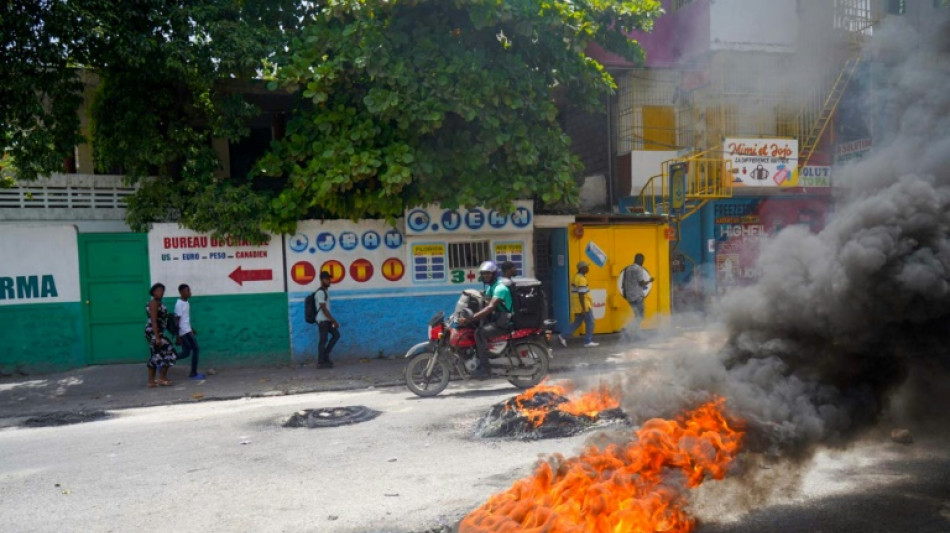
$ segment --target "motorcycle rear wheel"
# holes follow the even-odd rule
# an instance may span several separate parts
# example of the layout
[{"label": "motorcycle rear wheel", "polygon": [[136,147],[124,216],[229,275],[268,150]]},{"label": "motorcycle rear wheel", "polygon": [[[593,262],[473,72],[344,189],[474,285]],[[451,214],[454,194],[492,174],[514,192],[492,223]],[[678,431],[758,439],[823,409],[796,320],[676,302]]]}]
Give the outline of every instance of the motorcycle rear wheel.
[{"label": "motorcycle rear wheel", "polygon": [[416,355],[410,360],[405,371],[406,385],[413,393],[421,397],[430,397],[438,395],[447,387],[450,378],[451,368],[443,358],[435,359],[435,352],[427,352]]},{"label": "motorcycle rear wheel", "polygon": [[527,349],[529,352],[528,356],[535,360],[536,365],[536,371],[530,376],[513,376],[508,379],[509,383],[521,389],[527,389],[538,385],[547,375],[549,371],[549,357],[546,349],[539,344],[535,343],[526,343],[515,346],[514,349],[519,355],[521,350]]}]

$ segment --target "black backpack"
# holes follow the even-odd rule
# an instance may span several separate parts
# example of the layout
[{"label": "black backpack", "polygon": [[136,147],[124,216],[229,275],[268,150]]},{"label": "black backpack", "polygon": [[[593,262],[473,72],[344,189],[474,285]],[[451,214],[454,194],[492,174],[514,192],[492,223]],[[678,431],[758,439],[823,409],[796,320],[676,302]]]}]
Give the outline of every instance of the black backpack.
[{"label": "black backpack", "polygon": [[304,304],[304,318],[306,323],[313,324],[317,322],[316,318],[318,312],[315,300],[315,295],[317,291],[324,291],[326,294],[326,290],[322,287],[305,297]]},{"label": "black backpack", "polygon": [[546,298],[540,281],[532,278],[519,278],[510,282],[508,286],[512,297],[513,308],[512,325],[513,329],[541,328],[547,313]]},{"label": "black backpack", "polygon": [[179,335],[180,330],[179,325],[178,316],[172,313],[168,313],[166,319],[165,327],[164,330],[173,335]]}]

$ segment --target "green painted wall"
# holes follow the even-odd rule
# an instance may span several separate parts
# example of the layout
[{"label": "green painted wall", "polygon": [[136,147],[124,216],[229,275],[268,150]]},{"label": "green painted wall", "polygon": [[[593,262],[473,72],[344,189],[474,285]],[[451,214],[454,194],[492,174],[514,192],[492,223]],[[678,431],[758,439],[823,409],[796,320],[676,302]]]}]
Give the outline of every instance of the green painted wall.
[{"label": "green painted wall", "polygon": [[[84,333],[82,303],[69,303],[60,303],[0,306],[0,375],[46,373],[84,366]],[[286,298],[283,299],[283,307],[286,314]]]},{"label": "green painted wall", "polygon": [[[190,299],[192,323],[200,349],[199,369],[233,366],[262,366],[291,363],[291,359],[287,299],[286,293],[268,293],[264,294],[220,296],[194,296]],[[164,301],[169,311],[173,312],[177,296],[177,288],[168,287]],[[178,364],[190,364],[190,358]]]}]

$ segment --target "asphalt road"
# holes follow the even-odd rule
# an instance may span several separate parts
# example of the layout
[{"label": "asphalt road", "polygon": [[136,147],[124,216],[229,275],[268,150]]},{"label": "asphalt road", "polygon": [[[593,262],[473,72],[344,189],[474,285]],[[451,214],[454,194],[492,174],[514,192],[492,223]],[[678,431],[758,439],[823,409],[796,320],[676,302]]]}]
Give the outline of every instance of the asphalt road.
[{"label": "asphalt road", "polygon": [[[55,428],[5,428],[0,433],[0,530],[23,532],[82,531],[147,532],[413,532],[452,523],[489,496],[529,472],[539,454],[578,450],[585,437],[534,442],[477,440],[472,435],[473,426],[490,405],[517,392],[502,383],[478,389],[455,386],[438,398],[421,400],[402,388],[357,392],[326,393],[129,409],[111,419]],[[315,429],[280,427],[282,419],[301,409],[361,405],[383,412],[378,418],[357,425]]]},{"label": "asphalt road", "polygon": [[[113,411],[110,419],[62,427],[42,428],[7,427],[0,429],[0,530],[20,532],[219,532],[421,533],[452,525],[490,496],[530,473],[539,456],[552,453],[576,454],[590,435],[533,442],[479,439],[472,435],[477,421],[493,404],[519,392],[503,381],[454,383],[438,398],[419,399],[401,387],[154,406]],[[692,493],[691,509],[701,533],[788,532],[829,533],[950,532],[950,432],[945,427],[913,428],[916,443],[906,446],[889,441],[885,427],[843,450],[823,451],[806,463],[773,462],[751,455],[742,456],[736,474],[720,482],[708,482]],[[283,428],[280,423],[300,409],[362,405],[382,412],[377,418],[355,425],[321,429]],[[637,371],[636,356],[624,365],[589,364],[554,377],[580,376],[585,381]]]},{"label": "asphalt road", "polygon": [[[795,533],[891,533],[896,532],[943,533],[950,532],[950,439],[945,435],[920,439],[908,446],[893,443],[881,432],[871,434],[868,438],[846,450],[821,452],[813,463],[804,468],[800,486],[784,496],[777,495],[760,505],[754,505],[745,513],[723,519],[717,516],[716,506],[699,510],[705,520],[696,531],[703,533],[753,533],[772,532]],[[727,493],[733,490],[741,494],[741,486],[726,484],[711,500],[740,501]],[[714,486],[709,486],[705,496],[718,489]],[[729,507],[718,506],[720,513]],[[776,469],[789,467],[776,465]]]}]

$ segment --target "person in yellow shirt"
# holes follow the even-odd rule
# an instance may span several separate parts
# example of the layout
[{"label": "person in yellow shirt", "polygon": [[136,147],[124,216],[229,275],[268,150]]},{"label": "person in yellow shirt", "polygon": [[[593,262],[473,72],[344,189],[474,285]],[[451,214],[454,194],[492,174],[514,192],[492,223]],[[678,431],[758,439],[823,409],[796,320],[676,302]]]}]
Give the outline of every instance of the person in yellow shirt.
[{"label": "person in yellow shirt", "polygon": [[565,336],[571,336],[583,321],[585,327],[585,342],[584,346],[589,348],[599,346],[599,344],[593,341],[594,320],[593,313],[593,307],[589,284],[586,275],[589,270],[588,262],[580,261],[577,265],[577,273],[573,279],[572,286],[571,310],[574,315],[574,319],[568,330],[558,335],[558,339],[562,346],[567,347]]}]

